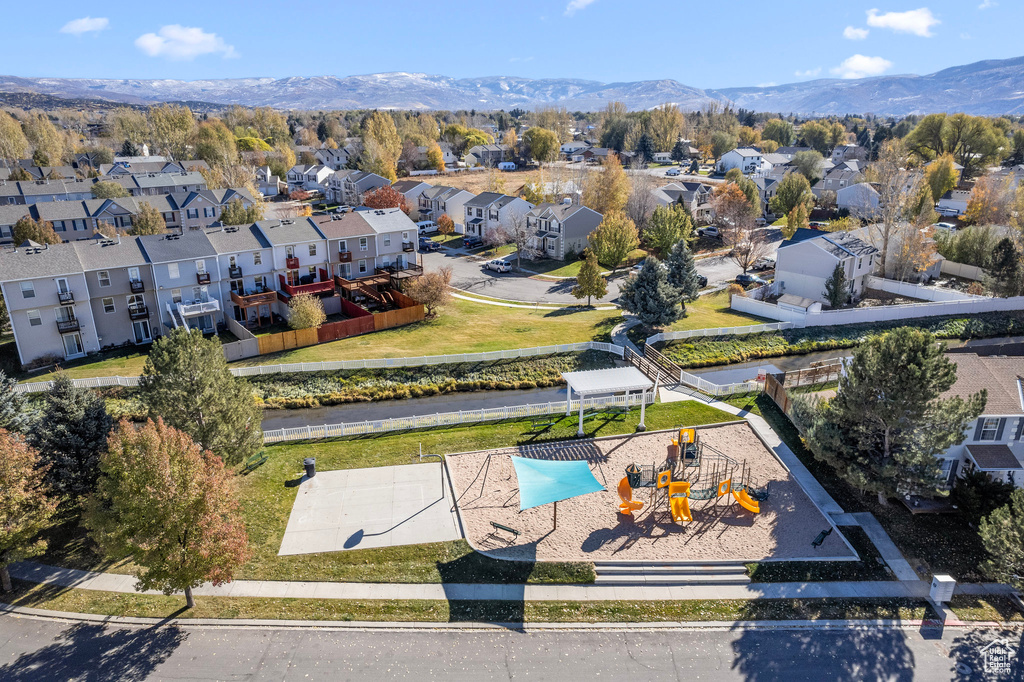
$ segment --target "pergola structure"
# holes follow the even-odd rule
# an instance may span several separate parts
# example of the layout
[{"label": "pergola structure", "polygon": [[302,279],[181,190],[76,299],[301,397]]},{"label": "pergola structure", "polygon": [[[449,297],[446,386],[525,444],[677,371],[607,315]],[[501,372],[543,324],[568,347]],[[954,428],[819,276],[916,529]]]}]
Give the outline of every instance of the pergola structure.
[{"label": "pergola structure", "polygon": [[645,408],[647,391],[654,388],[654,382],[636,368],[630,366],[610,369],[569,372],[561,374],[568,386],[567,399],[567,415],[571,414],[571,403],[574,390],[580,396],[578,438],[584,435],[583,422],[584,404],[586,397],[642,391],[640,422],[637,427],[637,431],[645,431]]}]

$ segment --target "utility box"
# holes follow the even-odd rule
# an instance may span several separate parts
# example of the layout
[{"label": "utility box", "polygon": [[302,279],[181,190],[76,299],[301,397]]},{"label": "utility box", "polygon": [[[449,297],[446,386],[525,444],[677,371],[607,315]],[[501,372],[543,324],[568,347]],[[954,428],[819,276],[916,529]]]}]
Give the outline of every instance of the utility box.
[{"label": "utility box", "polygon": [[949,575],[939,574],[935,574],[932,579],[929,596],[932,601],[939,604],[944,603],[948,603],[952,599],[957,581]]}]

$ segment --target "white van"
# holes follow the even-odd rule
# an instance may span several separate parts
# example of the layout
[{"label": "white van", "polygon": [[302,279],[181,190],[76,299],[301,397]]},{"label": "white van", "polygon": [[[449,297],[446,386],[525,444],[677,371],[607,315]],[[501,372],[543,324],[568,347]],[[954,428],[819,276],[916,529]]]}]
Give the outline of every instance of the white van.
[{"label": "white van", "polygon": [[433,232],[437,230],[437,226],[435,222],[431,220],[417,222],[418,233],[423,234]]}]

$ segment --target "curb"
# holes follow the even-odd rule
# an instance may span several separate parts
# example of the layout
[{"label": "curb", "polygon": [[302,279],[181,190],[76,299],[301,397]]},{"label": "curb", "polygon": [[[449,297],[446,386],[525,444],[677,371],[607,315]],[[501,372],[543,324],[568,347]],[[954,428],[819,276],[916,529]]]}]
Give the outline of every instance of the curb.
[{"label": "curb", "polygon": [[[172,626],[211,629],[306,629],[329,630],[400,630],[419,631],[448,630],[541,632],[546,631],[605,631],[726,630],[806,630],[881,629],[895,630],[943,626],[935,621],[890,619],[866,620],[818,620],[741,621],[651,622],[567,623],[435,622],[340,621],[233,619],[145,618],[73,613],[14,606],[0,602],[0,614],[12,617],[69,622],[99,623],[108,625],[147,627]],[[967,629],[996,627],[1020,630],[1024,625],[982,621],[971,623],[957,621],[945,623],[947,628]]]}]

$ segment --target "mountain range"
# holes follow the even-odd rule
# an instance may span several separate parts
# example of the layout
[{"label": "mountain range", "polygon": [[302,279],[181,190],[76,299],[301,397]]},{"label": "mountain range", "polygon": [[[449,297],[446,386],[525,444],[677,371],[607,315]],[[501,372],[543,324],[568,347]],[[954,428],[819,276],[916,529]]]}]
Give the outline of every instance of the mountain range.
[{"label": "mountain range", "polygon": [[961,111],[976,115],[1024,114],[1024,56],[1012,59],[983,61],[947,69],[926,76],[900,75],[853,79],[821,79],[777,86],[704,89],[688,86],[671,79],[610,83],[576,79],[533,79],[504,76],[456,79],[444,76],[401,72],[342,77],[328,76],[308,77],[187,80],[28,78],[0,75],[0,93],[33,93],[61,98],[96,99],[129,104],[148,104],[171,101],[206,102],[219,105],[268,106],[284,109],[345,109],[366,108],[482,110],[563,106],[571,110],[593,111],[604,108],[609,101],[620,101],[634,110],[651,108],[670,101],[685,110],[696,110],[714,102],[760,111],[813,115],[859,113],[900,116],[945,111]]}]

